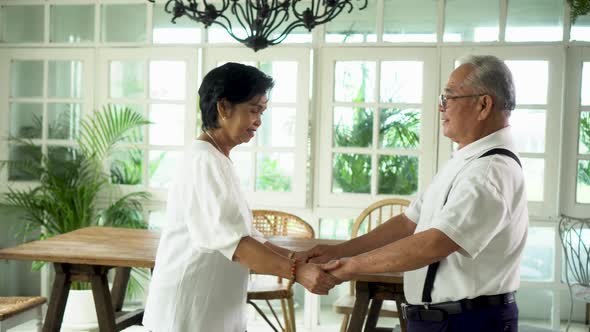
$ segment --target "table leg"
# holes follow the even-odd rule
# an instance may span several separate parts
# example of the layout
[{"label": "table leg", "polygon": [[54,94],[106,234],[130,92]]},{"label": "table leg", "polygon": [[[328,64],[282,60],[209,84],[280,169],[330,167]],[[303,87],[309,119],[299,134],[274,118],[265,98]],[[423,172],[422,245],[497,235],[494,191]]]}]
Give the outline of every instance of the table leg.
[{"label": "table leg", "polygon": [[126,290],[130,277],[131,268],[127,267],[116,267],[116,273],[111,293],[112,301],[112,305],[115,312],[121,311],[123,306]]},{"label": "table leg", "polygon": [[106,271],[97,267],[93,272],[91,276],[92,289],[99,326],[100,332],[116,332],[115,321],[115,317],[111,297],[108,286]]},{"label": "table leg", "polygon": [[399,292],[394,295],[394,297],[399,315],[399,320],[400,324],[401,332],[406,332],[407,330],[407,322],[403,314],[402,305],[406,301],[403,292],[400,294]]},{"label": "table leg", "polygon": [[365,332],[371,332],[375,331],[379,317],[379,314],[381,310],[383,302],[383,300],[376,299],[372,299],[368,314],[367,319],[365,326]]},{"label": "table leg", "polygon": [[356,281],[356,287],[355,302],[348,329],[347,332],[361,332],[364,321],[367,314],[367,310],[369,305],[370,295],[369,283],[360,281]]},{"label": "table leg", "polygon": [[44,324],[43,331],[46,332],[59,331],[62,323],[63,317],[68,296],[71,284],[70,274],[67,264],[56,263],[54,264],[55,272],[55,277]]}]

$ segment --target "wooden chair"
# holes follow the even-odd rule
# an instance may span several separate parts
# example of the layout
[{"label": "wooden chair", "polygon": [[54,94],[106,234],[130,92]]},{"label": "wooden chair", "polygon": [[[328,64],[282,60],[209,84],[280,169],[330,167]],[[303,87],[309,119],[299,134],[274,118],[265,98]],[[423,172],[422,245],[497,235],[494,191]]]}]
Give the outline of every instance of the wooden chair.
[{"label": "wooden chair", "polygon": [[46,302],[46,298],[42,297],[0,297],[0,332],[5,332],[9,329],[22,324],[30,320],[37,319],[37,331],[41,331],[42,321],[43,323],[42,309],[42,305]]},{"label": "wooden chair", "polygon": [[[355,221],[352,228],[351,239],[364,234],[388,220],[392,217],[402,213],[408,206],[410,202],[404,199],[384,199],[374,203],[361,212]],[[354,282],[350,282],[350,291],[349,295],[345,295],[336,300],[333,306],[334,311],[344,315],[340,331],[346,332],[354,306],[355,300],[355,286]],[[382,308],[379,314],[380,317],[399,317],[399,313],[397,309],[397,304],[393,301],[384,301]]]},{"label": "wooden chair", "polygon": [[[267,304],[282,331],[291,332],[296,332],[294,310],[293,291],[287,288],[287,282],[283,282],[282,278],[272,278],[272,281],[259,275],[255,280],[250,282],[248,289],[247,300],[274,330],[278,331],[254,301],[257,300],[264,300]],[[286,236],[313,239],[315,235],[312,227],[302,219],[294,215],[283,212],[268,210],[253,210],[253,226],[265,236]],[[284,328],[270,303],[270,300],[280,300],[283,314],[284,324]]]}]

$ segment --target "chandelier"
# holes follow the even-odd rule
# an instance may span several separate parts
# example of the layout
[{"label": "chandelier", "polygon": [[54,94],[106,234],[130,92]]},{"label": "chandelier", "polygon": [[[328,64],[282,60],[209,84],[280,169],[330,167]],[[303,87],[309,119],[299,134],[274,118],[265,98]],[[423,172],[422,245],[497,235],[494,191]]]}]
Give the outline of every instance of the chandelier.
[{"label": "chandelier", "polygon": [[[346,9],[349,14],[353,9],[353,0],[219,0],[214,5],[212,1],[202,0],[168,0],[165,6],[165,11],[173,15],[172,24],[177,19],[184,16],[201,23],[207,28],[213,24],[217,24],[226,30],[231,37],[255,51],[280,43],[296,28],[303,27],[310,31],[318,25],[329,22]],[[359,11],[367,7],[368,0],[356,0],[360,2]],[[245,37],[236,36],[236,28],[245,33]],[[234,25],[228,16],[230,14],[234,17]],[[155,0],[147,0],[153,3]]]}]

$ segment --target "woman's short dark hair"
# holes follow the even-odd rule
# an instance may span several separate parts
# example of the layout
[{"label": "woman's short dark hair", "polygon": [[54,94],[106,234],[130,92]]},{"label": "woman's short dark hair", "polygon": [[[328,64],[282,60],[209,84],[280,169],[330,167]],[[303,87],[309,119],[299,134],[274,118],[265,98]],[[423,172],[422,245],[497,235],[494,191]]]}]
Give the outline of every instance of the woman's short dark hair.
[{"label": "woman's short dark hair", "polygon": [[205,76],[201,85],[198,91],[200,99],[199,103],[202,119],[202,127],[203,131],[219,127],[217,107],[217,102],[223,99],[233,105],[245,102],[258,95],[264,95],[274,86],[274,82],[272,78],[255,67],[236,63],[229,62],[212,70]]}]

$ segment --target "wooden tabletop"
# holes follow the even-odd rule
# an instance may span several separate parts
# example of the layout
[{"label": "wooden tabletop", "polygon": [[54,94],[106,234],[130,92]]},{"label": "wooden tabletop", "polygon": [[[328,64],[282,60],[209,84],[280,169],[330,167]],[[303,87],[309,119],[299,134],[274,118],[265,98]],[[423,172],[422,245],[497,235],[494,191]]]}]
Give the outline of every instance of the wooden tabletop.
[{"label": "wooden tabletop", "polygon": [[150,268],[154,267],[155,258],[160,235],[158,231],[148,230],[104,227],[88,227],[68,233],[55,236],[45,240],[35,241],[0,250],[0,259],[33,260],[62,263],[96,265],[124,267],[143,267]]}]

